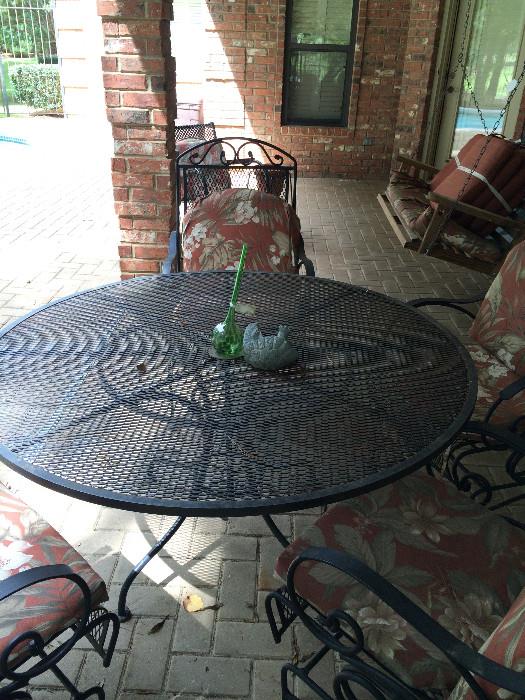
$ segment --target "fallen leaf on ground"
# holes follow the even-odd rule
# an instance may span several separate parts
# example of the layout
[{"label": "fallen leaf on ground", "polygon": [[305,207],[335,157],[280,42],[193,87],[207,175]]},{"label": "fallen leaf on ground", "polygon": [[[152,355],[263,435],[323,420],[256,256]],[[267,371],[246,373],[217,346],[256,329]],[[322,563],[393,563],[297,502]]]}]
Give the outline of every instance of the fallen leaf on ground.
[{"label": "fallen leaf on ground", "polygon": [[300,653],[298,643],[294,636],[292,639],[292,664],[297,665],[299,661],[299,655]]},{"label": "fallen leaf on ground", "polygon": [[183,605],[184,609],[188,612],[198,612],[204,608],[204,604],[202,599],[199,595],[195,594],[191,594],[186,596],[183,600]]},{"label": "fallen leaf on ground", "polygon": [[148,634],[155,634],[159,632],[162,628],[167,620],[169,616],[165,616],[162,620],[152,626],[148,632]]}]

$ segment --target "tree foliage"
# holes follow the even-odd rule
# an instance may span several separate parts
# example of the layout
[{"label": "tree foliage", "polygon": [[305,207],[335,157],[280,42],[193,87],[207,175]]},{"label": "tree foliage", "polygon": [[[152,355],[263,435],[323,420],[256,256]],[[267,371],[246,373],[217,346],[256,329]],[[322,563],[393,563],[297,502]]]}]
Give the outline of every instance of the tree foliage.
[{"label": "tree foliage", "polygon": [[60,78],[58,68],[54,66],[33,64],[34,65],[19,65],[10,70],[10,77],[14,90],[17,102],[42,110],[54,110],[62,108],[62,100],[60,84]]}]

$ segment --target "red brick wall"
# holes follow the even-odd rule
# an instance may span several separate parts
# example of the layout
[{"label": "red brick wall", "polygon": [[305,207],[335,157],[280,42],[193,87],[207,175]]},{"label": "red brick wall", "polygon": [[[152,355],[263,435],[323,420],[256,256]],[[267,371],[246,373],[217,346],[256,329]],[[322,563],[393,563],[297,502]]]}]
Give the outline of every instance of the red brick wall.
[{"label": "red brick wall", "polygon": [[298,160],[301,175],[354,177],[383,174],[388,171],[392,154],[404,63],[404,56],[408,25],[410,0],[360,0],[357,37],[348,128],[281,126],[282,85],[286,2],[282,0],[266,0],[250,3],[246,0],[209,0],[210,21],[207,30],[209,47],[221,47],[220,56],[209,50],[211,56],[206,76],[205,99],[205,118],[215,120],[221,134],[251,133],[291,151]]},{"label": "red brick wall", "polygon": [[174,90],[166,91],[166,85],[174,75],[174,62],[170,54],[169,21],[172,16],[172,5],[168,0],[98,0],[98,12],[102,19],[105,48],[102,64],[108,118],[112,125],[114,141],[114,154],[112,165],[115,206],[121,228],[120,263],[123,278],[143,273],[160,272],[160,261],[166,255],[171,207],[170,162],[166,154],[167,125],[172,122],[175,110]]}]

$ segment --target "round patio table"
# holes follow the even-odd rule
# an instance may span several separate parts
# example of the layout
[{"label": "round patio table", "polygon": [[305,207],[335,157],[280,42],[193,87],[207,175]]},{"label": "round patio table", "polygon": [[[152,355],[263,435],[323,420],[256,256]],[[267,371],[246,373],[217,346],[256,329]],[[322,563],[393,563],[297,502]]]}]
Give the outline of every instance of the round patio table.
[{"label": "round patio table", "polygon": [[274,334],[282,323],[290,328],[289,340],[299,352],[297,364],[275,373],[253,369],[242,359],[227,361],[209,355],[211,329],[226,315],[233,282],[232,272],[201,272],[131,279],[67,297],[36,310],[0,331],[0,457],[18,472],[50,488],[84,500],[138,512],[178,515],[174,525],[133,570],[121,591],[119,614],[130,615],[125,606],[128,587],[145,564],[167,543],[187,516],[227,516],[263,515],[275,536],[285,545],[286,541],[269,515],[336,501],[374,489],[397,479],[428,462],[452,440],[471,415],[476,395],[475,370],[468,354],[458,340],[423,314],[403,303],[366,289],[324,279],[282,274],[245,272],[239,300],[255,307],[255,318],[236,315],[241,328],[255,319],[264,334]]}]

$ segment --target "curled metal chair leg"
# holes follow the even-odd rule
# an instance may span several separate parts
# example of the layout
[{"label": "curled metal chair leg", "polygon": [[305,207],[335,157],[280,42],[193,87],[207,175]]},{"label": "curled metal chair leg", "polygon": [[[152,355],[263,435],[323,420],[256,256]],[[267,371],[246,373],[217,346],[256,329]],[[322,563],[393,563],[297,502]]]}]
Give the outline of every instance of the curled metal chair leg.
[{"label": "curled metal chair leg", "polygon": [[[47,671],[51,671],[75,700],[82,700],[95,697],[99,700],[105,700],[105,694],[102,686],[93,686],[84,691],[79,690],[57,665],[82,637],[88,639],[102,659],[105,667],[109,666],[116,645],[120,624],[117,614],[109,612],[102,607],[91,609],[91,592],[86,582],[66,565],[46,565],[20,572],[1,582],[0,591],[0,601],[14,594],[38,583],[58,579],[70,580],[79,588],[82,595],[82,611],[77,622],[70,627],[72,634],[56,648],[51,649],[49,645],[53,638],[44,638],[37,629],[23,632],[9,642],[0,655],[0,678],[9,682],[0,689],[0,698],[31,698],[23,689],[36,677]],[[24,661],[34,659],[33,664],[28,668],[24,665]],[[56,636],[64,630],[58,630]]]},{"label": "curled metal chair leg", "polygon": [[366,690],[374,700],[418,700],[429,697],[424,692],[420,692],[406,685],[393,676],[388,675],[361,659],[356,658],[347,660],[348,665],[336,674],[333,685],[336,700],[358,700],[359,696],[355,694],[353,686]]},{"label": "curled metal chair leg", "polygon": [[[274,641],[279,644],[283,636],[286,631],[297,617],[297,613],[292,608],[289,596],[286,587],[284,586],[279,589],[268,594],[265,600],[265,608]],[[298,601],[302,609],[307,608],[308,603],[298,596]]]},{"label": "curled metal chair leg", "polygon": [[[102,608],[96,608],[91,614],[85,633],[86,637],[102,659],[103,665],[105,668],[109,667],[112,658],[119,632],[120,625],[120,621],[117,615]],[[108,633],[111,626],[111,633],[108,640]]]},{"label": "curled metal chair leg", "polygon": [[300,699],[290,690],[289,683],[290,678],[296,677],[311,690],[322,700],[332,700],[331,696],[326,693],[318,684],[309,677],[309,670],[301,668],[293,664],[289,663],[284,665],[281,670],[281,680],[282,700],[298,700]]}]

